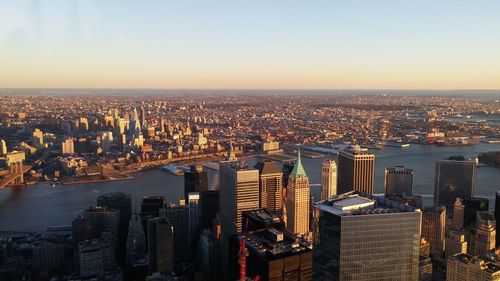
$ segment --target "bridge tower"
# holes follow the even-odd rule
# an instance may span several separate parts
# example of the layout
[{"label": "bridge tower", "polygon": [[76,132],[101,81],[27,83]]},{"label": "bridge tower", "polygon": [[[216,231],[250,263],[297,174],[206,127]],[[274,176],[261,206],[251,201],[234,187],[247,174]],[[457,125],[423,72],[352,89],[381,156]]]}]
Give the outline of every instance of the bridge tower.
[{"label": "bridge tower", "polygon": [[22,162],[15,162],[10,165],[10,173],[12,174],[16,174],[18,175],[15,180],[14,184],[16,185],[20,185],[24,183],[24,175],[23,170],[24,170]]}]

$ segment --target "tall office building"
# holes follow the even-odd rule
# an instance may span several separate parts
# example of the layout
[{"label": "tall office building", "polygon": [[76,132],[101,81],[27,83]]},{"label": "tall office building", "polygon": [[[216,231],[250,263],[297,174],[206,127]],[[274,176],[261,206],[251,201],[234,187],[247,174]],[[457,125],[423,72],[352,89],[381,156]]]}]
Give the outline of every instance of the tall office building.
[{"label": "tall office building", "polygon": [[435,177],[435,181],[434,196],[435,206],[439,206],[443,205],[448,208],[451,208],[457,197],[464,199],[472,198],[474,194],[476,179],[476,162],[472,160],[467,160],[460,156],[452,156],[447,159],[436,160]]},{"label": "tall office building", "polygon": [[87,240],[79,243],[78,247],[78,251],[79,271],[81,277],[98,276],[102,275],[104,272],[104,268],[103,253],[100,244],[98,240],[94,239],[95,240]]},{"label": "tall office building", "polygon": [[[281,280],[312,281],[312,252],[307,242],[303,240],[298,239],[294,236],[288,236],[283,232],[273,228],[268,228],[250,232],[232,237],[232,252],[238,252],[238,248],[242,239],[246,241],[245,245],[249,255],[246,258],[246,276],[252,279],[259,276],[261,280]],[[232,255],[232,260],[233,268],[239,266],[236,261],[239,255]],[[232,280],[239,280],[237,276],[232,276]],[[261,250],[266,248],[266,251]]]},{"label": "tall office building", "polygon": [[134,258],[140,255],[144,255],[146,252],[146,241],[144,232],[141,220],[138,214],[134,214],[131,219],[129,224],[128,231],[126,246],[126,265],[129,267],[133,267],[134,263]]},{"label": "tall office building", "polygon": [[337,195],[337,166],[335,161],[331,159],[327,159],[323,161],[321,168],[321,179],[320,186],[321,184],[320,195],[320,200],[326,200],[331,197]]},{"label": "tall office building", "polygon": [[433,207],[427,207],[423,209],[422,214],[422,236],[425,240],[429,242],[431,246],[430,254],[437,256],[441,256],[444,250],[445,235],[446,219],[446,210],[443,206],[435,208]]},{"label": "tall office building", "polygon": [[337,185],[337,193],[340,194],[351,191],[362,191],[368,193],[373,193],[374,185],[374,165],[375,155],[368,153],[367,149],[362,149],[358,146],[354,146],[352,147],[338,152],[338,162]]},{"label": "tall office building", "polygon": [[405,194],[409,195],[413,194],[413,170],[402,166],[396,166],[394,167],[386,168],[385,171],[384,184],[385,182],[385,195]]},{"label": "tall office building", "polygon": [[219,194],[221,229],[222,234],[221,241],[221,270],[224,280],[227,280],[228,274],[229,237],[242,231],[242,211],[254,210],[259,208],[259,170],[248,168],[243,162],[235,161],[225,161],[220,164],[220,190]]},{"label": "tall office building", "polygon": [[486,211],[481,211],[476,214],[477,217],[476,222],[476,236],[474,240],[474,254],[480,256],[484,255],[491,250],[495,249],[496,228],[496,224],[495,219],[493,213]]},{"label": "tall office building", "polygon": [[482,259],[479,257],[474,257],[470,255],[461,253],[449,257],[447,264],[446,279],[448,281],[462,281],[466,280],[483,281],[487,281],[500,280],[500,266]]},{"label": "tall office building", "polygon": [[201,229],[211,229],[212,222],[216,215],[219,211],[219,190],[211,190],[209,191],[203,191],[199,192],[200,196],[199,205],[200,214],[199,215],[199,221]]},{"label": "tall office building", "polygon": [[[500,191],[498,191],[496,192],[495,201],[495,214],[494,212],[495,217],[496,225],[500,225]],[[496,234],[496,247],[499,247],[500,245],[500,231],[497,231]]]},{"label": "tall office building", "polygon": [[464,226],[464,221],[465,207],[460,198],[456,198],[453,208],[452,221],[452,228],[455,230],[459,230],[463,228]]},{"label": "tall office building", "polygon": [[131,195],[120,192],[114,192],[110,193],[107,193],[98,197],[97,200],[97,206],[104,207],[111,209],[119,210],[120,218],[120,230],[121,234],[126,235],[128,231],[128,227],[131,217],[132,206]]},{"label": "tall office building", "polygon": [[120,221],[120,210],[111,209],[106,207],[96,206],[98,207],[91,207],[84,211],[81,215],[90,221],[91,229],[91,234],[92,238],[100,238],[103,232],[109,232],[113,233],[114,242],[117,243]]},{"label": "tall office building", "polygon": [[144,196],[141,205],[141,214],[144,216],[154,217],[158,217],[159,216],[159,212],[164,206],[164,197],[162,196]]},{"label": "tall office building", "polygon": [[197,237],[200,231],[199,226],[199,218],[200,212],[199,208],[200,194],[197,192],[192,192],[188,194],[188,200],[187,202],[189,211],[189,215],[188,219],[189,223],[189,248],[192,249],[196,247]]},{"label": "tall office building", "polygon": [[300,151],[299,149],[297,156],[297,160],[293,170],[290,175],[287,190],[286,204],[287,228],[291,233],[298,234],[305,234],[309,232],[310,208],[310,192],[309,179],[302,165],[301,160]]},{"label": "tall office building", "polygon": [[5,140],[1,139],[0,140],[0,155],[6,155],[8,153],[7,146]]},{"label": "tall office building", "polygon": [[119,210],[119,218],[118,245],[119,245],[118,250],[119,250],[118,254],[120,258],[121,262],[124,262],[125,246],[128,232],[128,228],[131,218],[131,212],[132,206],[131,199],[131,195],[120,192],[115,192],[102,195],[97,198],[97,206],[105,207],[111,209]]},{"label": "tall office building", "polygon": [[467,233],[463,231],[460,231],[452,230],[447,232],[445,242],[445,258],[447,258],[452,255],[459,253],[467,253],[467,248],[468,244],[466,240],[467,238]]},{"label": "tall office building", "polygon": [[184,172],[184,198],[187,202],[188,193],[193,192],[208,191],[208,177],[207,172],[203,170],[203,166],[200,164],[195,164],[197,165],[192,165],[189,171]]},{"label": "tall office building", "polygon": [[353,191],[316,203],[315,208],[315,216],[313,258],[313,280],[325,281],[353,280],[417,280],[419,271],[419,264],[421,212],[417,209],[380,197],[373,196],[363,192]]},{"label": "tall office building", "polygon": [[189,245],[190,242],[189,237],[189,209],[188,205],[176,206],[170,205],[172,206],[167,206],[163,209],[160,210],[160,217],[166,217],[172,226],[173,227],[174,251],[174,259],[175,263],[180,263],[187,262],[190,256]]},{"label": "tall office building", "polygon": [[74,154],[75,152],[74,147],[74,143],[73,138],[66,138],[61,144],[61,148],[62,154]]},{"label": "tall office building", "polygon": [[104,265],[105,269],[110,269],[114,267],[117,253],[117,247],[119,243],[120,214],[119,210],[112,209],[98,206],[89,208],[81,213],[82,217],[87,219],[90,221],[92,238],[99,238],[103,255]]},{"label": "tall office building", "polygon": [[484,211],[488,211],[489,209],[489,200],[486,198],[476,198],[461,199],[464,205],[464,227],[467,227],[476,222],[477,216],[477,212]]},{"label": "tall office building", "polygon": [[174,253],[173,228],[166,217],[159,217],[148,220],[148,244],[149,266],[150,274],[157,272],[164,273],[168,273],[173,272],[174,266]]},{"label": "tall office building", "polygon": [[293,162],[285,162],[282,167],[283,179],[283,188],[286,189],[288,184],[288,180],[291,173],[294,167],[295,163]]},{"label": "tall office building", "polygon": [[261,161],[255,166],[259,171],[260,204],[260,208],[265,208],[272,212],[282,212],[283,197],[282,199],[283,190],[282,186],[283,176],[282,172],[270,161]]}]

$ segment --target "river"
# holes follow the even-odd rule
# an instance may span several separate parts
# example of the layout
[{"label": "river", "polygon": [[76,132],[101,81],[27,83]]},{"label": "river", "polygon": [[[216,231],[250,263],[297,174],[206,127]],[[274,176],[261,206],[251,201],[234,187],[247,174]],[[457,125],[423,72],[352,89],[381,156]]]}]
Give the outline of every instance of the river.
[{"label": "river", "polygon": [[[135,173],[132,180],[88,184],[66,185],[59,185],[54,188],[45,183],[39,183],[35,185],[21,188],[5,188],[0,190],[0,231],[44,231],[48,226],[63,225],[69,225],[72,219],[81,211],[90,206],[95,205],[97,197],[108,192],[124,192],[132,195],[134,208],[139,209],[141,198],[146,195],[164,195],[168,201],[178,202],[183,193],[183,177],[172,175],[157,169],[153,169]],[[380,150],[372,150],[376,154],[375,167],[375,193],[383,193],[384,175],[384,168],[396,165],[403,165],[414,170],[414,193],[424,195],[424,204],[431,205],[434,183],[435,160],[452,155],[461,154],[467,157],[475,157],[481,152],[496,150],[500,150],[500,144],[481,144],[465,147],[454,147],[419,145],[412,145],[408,148],[387,148]],[[500,190],[500,169],[486,166],[480,166],[477,171],[477,182],[475,196],[490,198],[490,210],[494,207],[495,190]],[[303,164],[312,184],[311,195],[317,199],[319,195],[320,169],[321,163],[325,158],[312,159],[303,157]],[[209,170],[209,181],[215,181],[217,174]],[[248,164],[253,165],[257,160],[249,159]]]}]

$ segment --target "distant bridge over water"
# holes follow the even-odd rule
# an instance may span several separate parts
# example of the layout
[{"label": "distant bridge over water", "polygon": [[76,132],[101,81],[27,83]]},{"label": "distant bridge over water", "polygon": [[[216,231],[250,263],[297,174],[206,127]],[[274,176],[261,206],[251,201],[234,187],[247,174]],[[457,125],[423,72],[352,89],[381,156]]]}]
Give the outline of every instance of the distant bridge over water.
[{"label": "distant bridge over water", "polygon": [[8,186],[15,185],[20,185],[24,184],[24,173],[28,172],[32,167],[31,165],[25,165],[21,162],[17,162],[15,163],[11,163],[10,167],[9,168],[9,173],[4,176],[4,178],[0,179],[0,188],[4,188]]}]

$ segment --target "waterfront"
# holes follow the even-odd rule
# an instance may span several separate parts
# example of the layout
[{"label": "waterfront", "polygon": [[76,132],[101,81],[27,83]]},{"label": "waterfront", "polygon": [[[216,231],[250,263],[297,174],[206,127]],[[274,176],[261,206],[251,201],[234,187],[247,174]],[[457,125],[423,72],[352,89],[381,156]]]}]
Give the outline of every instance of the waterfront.
[{"label": "waterfront", "polygon": [[[61,225],[69,225],[72,219],[82,210],[90,206],[95,205],[97,197],[108,192],[123,192],[132,194],[134,207],[139,211],[141,198],[146,195],[164,195],[168,201],[177,202],[181,198],[183,191],[183,177],[170,174],[157,169],[153,169],[135,173],[132,180],[70,185],[58,185],[54,188],[45,183],[39,183],[35,185],[21,188],[5,188],[0,190],[0,231],[44,231],[48,226]],[[380,150],[371,150],[376,154],[375,173],[375,193],[383,193],[384,167],[399,165],[404,165],[415,170],[414,188],[414,193],[423,195],[425,204],[431,204],[434,184],[434,166],[435,160],[449,155],[462,154],[467,157],[476,157],[480,152],[500,150],[500,144],[481,144],[465,147],[443,147],[423,145],[413,145],[407,149],[395,148],[387,148]],[[477,172],[476,196],[490,198],[490,210],[494,205],[495,190],[500,190],[500,169],[481,165]],[[303,163],[313,185],[311,189],[311,195],[317,199],[319,195],[320,166],[325,157],[312,159],[303,157]],[[209,173],[209,181],[213,183],[216,179],[216,172],[206,169]],[[249,159],[247,164],[254,165],[256,159]]]}]

